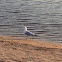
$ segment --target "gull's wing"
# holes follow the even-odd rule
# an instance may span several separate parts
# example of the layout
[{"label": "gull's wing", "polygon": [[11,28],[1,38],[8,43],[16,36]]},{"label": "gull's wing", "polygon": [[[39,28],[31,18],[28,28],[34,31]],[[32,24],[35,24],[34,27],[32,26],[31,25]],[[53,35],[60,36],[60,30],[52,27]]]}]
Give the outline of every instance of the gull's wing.
[{"label": "gull's wing", "polygon": [[28,36],[37,36],[37,35],[29,31],[27,31],[24,33]]}]

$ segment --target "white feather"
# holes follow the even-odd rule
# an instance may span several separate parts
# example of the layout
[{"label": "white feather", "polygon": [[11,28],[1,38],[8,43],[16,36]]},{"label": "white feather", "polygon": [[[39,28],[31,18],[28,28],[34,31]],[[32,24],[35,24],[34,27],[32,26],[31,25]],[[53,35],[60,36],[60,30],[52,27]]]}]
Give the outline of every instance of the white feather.
[{"label": "white feather", "polygon": [[[24,35],[27,31],[28,32],[32,35],[30,36],[34,36],[37,35],[27,30],[27,27],[25,25],[24,30]],[[27,33],[26,35],[28,35]]]}]

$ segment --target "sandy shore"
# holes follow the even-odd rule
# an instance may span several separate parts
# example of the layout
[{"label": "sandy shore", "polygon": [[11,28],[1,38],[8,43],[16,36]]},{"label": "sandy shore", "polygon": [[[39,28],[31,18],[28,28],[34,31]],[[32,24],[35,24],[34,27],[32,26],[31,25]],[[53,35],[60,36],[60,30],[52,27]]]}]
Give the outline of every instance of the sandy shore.
[{"label": "sandy shore", "polygon": [[62,62],[62,44],[58,44],[50,42],[46,42],[34,40],[18,39],[14,37],[4,36],[0,36],[0,62]]}]

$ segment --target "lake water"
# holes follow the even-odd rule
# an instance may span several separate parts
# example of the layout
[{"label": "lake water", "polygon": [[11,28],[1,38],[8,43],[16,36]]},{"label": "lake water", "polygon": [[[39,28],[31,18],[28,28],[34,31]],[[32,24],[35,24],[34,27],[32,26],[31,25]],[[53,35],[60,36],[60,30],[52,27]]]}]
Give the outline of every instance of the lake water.
[{"label": "lake water", "polygon": [[0,0],[0,35],[6,35],[18,37],[22,38],[23,36],[25,39],[25,36],[23,32],[24,28],[24,26],[27,26],[30,31],[39,35],[41,36],[39,37],[32,37],[35,39],[46,41],[51,41],[59,43],[62,43],[62,0]]}]

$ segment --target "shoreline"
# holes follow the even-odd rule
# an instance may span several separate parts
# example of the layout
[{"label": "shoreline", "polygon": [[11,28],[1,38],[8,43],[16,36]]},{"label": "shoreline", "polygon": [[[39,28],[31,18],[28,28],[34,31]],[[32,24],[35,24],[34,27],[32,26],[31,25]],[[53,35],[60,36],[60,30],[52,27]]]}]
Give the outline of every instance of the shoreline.
[{"label": "shoreline", "polygon": [[49,42],[34,40],[27,40],[23,38],[21,39],[17,39],[16,37],[4,36],[0,36],[0,61],[7,62],[42,62],[40,61],[45,62],[62,62],[62,44],[52,43],[54,42]]}]

